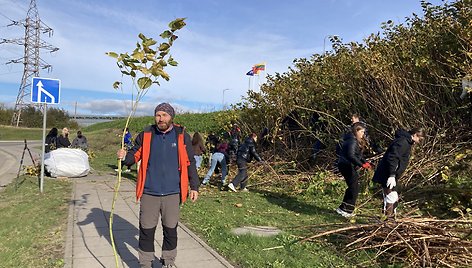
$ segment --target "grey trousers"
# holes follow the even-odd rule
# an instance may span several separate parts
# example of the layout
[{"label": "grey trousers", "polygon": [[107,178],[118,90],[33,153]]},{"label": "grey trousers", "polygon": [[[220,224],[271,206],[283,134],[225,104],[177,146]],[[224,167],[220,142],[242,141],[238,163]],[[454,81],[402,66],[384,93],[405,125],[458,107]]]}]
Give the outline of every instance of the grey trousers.
[{"label": "grey trousers", "polygon": [[160,216],[161,218],[163,233],[163,237],[161,261],[165,264],[174,264],[177,253],[177,227],[179,219],[180,194],[175,194],[164,196],[155,196],[144,194],[141,198],[139,224],[139,246],[138,250],[139,256],[139,262],[142,267],[150,268],[154,259],[155,250],[154,246],[155,232]]}]

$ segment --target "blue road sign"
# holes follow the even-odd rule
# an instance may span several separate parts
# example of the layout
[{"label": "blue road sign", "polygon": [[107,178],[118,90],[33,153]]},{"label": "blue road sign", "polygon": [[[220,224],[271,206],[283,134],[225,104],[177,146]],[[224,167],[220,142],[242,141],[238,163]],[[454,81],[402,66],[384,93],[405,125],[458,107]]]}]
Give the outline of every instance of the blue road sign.
[{"label": "blue road sign", "polygon": [[60,80],[56,79],[33,77],[32,80],[31,98],[31,102],[36,103],[59,104],[60,98]]}]

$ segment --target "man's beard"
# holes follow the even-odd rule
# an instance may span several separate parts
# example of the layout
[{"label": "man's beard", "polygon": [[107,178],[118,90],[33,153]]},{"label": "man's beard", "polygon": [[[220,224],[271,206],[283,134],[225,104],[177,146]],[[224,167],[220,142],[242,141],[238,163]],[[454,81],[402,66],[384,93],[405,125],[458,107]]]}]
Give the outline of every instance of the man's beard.
[{"label": "man's beard", "polygon": [[159,122],[158,121],[157,126],[160,131],[164,131],[168,130],[171,125],[172,125],[172,121],[168,121],[170,122]]}]

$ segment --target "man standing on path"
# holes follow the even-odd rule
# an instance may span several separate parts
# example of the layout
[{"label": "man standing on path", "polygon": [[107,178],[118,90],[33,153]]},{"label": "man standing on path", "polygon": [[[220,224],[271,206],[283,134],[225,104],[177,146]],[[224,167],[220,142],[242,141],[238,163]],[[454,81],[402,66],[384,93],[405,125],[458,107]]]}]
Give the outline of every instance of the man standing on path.
[{"label": "man standing on path", "polygon": [[151,268],[155,257],[154,240],[155,232],[160,216],[162,217],[163,239],[161,261],[164,267],[175,267],[174,263],[177,253],[177,227],[179,219],[179,205],[186,201],[189,192],[188,188],[190,183],[190,199],[195,202],[198,197],[198,189],[199,181],[190,137],[183,127],[173,124],[175,112],[172,106],[167,103],[160,103],[155,109],[155,124],[147,127],[135,138],[135,145],[127,152],[121,149],[117,153],[118,158],[123,160],[125,165],[131,165],[141,160],[136,186],[136,196],[140,203],[139,230],[139,259],[140,267]]},{"label": "man standing on path", "polygon": [[424,138],[424,131],[420,128],[414,128],[407,132],[402,129],[397,130],[395,134],[395,138],[392,142],[379,163],[372,180],[382,185],[384,199],[383,210],[385,215],[389,218],[393,218],[396,212],[396,208],[398,204],[399,197],[396,188],[397,182],[407,168],[413,144],[418,143]]},{"label": "man standing on path", "polygon": [[240,184],[240,190],[244,192],[248,191],[246,187],[248,179],[247,168],[247,163],[251,162],[253,157],[259,162],[263,162],[261,158],[256,151],[255,146],[256,141],[257,143],[257,135],[254,133],[252,133],[239,148],[237,152],[237,160],[236,160],[238,168],[238,173],[231,183],[228,184],[228,188],[236,193],[236,187]]}]

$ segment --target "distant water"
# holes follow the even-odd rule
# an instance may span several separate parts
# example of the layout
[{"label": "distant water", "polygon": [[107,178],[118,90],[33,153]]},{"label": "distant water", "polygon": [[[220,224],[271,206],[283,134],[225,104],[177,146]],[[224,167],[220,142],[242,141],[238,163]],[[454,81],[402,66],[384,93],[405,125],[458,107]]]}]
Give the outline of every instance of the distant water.
[{"label": "distant water", "polygon": [[76,120],[81,127],[86,127],[97,123],[113,121],[114,120],[106,119],[76,119]]}]

